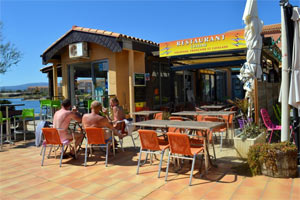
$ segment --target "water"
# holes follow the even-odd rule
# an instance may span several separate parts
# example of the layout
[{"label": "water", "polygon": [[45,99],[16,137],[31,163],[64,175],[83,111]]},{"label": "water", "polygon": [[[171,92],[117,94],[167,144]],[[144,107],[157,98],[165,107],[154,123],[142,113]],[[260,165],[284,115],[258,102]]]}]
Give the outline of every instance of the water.
[{"label": "water", "polygon": [[16,105],[15,110],[21,110],[25,108],[31,108],[31,109],[33,108],[35,113],[40,113],[40,104],[39,100],[23,100],[20,98],[14,98],[10,99],[5,99],[8,100],[14,104],[26,104],[23,106],[17,106]]}]

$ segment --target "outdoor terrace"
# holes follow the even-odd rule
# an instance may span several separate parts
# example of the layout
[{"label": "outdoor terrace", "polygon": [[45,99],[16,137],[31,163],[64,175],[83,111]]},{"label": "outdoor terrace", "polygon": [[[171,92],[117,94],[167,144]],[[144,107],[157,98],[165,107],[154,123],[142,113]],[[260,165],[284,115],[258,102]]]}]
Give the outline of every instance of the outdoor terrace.
[{"label": "outdoor terrace", "polygon": [[[189,162],[185,162],[182,170],[175,174],[171,166],[167,182],[164,181],[167,158],[165,155],[162,169],[161,178],[157,178],[158,168],[158,162],[155,158],[152,166],[148,163],[140,168],[140,174],[136,175],[137,162],[138,158],[138,149],[129,146],[131,143],[130,138],[125,138],[125,153],[119,150],[115,157],[109,156],[107,169],[104,164],[105,160],[104,153],[100,151],[94,151],[97,157],[93,156],[88,159],[88,166],[84,168],[84,151],[81,151],[79,158],[77,160],[69,159],[64,159],[61,169],[59,166],[59,159],[54,159],[54,153],[50,159],[45,158],[45,162],[43,167],[41,167],[41,158],[40,153],[41,149],[34,146],[34,140],[28,141],[25,147],[23,142],[18,142],[13,146],[5,145],[4,151],[0,153],[0,199],[117,199],[195,199],[291,199],[300,199],[300,178],[281,179],[262,176],[251,177],[248,170],[245,167],[244,162],[236,158],[235,152],[232,148],[224,147],[222,152],[218,151],[220,146],[216,145],[217,161],[218,168],[211,168],[205,176],[201,177],[198,171],[199,163],[197,162],[195,168],[192,186],[188,186],[190,170],[190,166]],[[136,144],[139,144],[139,139],[135,133]]]}]

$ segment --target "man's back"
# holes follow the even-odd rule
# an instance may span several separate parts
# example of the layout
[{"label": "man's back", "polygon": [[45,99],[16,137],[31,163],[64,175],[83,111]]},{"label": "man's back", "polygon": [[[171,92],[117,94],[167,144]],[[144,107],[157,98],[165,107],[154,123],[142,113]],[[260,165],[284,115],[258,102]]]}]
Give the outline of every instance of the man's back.
[{"label": "man's back", "polygon": [[111,126],[108,121],[107,118],[104,117],[94,113],[90,113],[92,114],[85,114],[82,119],[83,126],[86,128],[91,127],[102,128],[104,127],[111,128]]},{"label": "man's back", "polygon": [[72,118],[72,112],[68,110],[62,109],[61,109],[57,111],[54,116],[53,120],[53,124],[54,128],[58,128],[62,129],[67,130],[70,122]]}]

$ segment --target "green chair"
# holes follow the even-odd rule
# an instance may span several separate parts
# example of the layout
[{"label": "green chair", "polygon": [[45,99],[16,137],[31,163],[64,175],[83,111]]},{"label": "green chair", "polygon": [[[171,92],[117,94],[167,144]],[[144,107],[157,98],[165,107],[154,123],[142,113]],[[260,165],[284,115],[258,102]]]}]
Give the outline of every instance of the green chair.
[{"label": "green chair", "polygon": [[[3,142],[3,126],[4,122],[11,124],[10,123],[10,118],[4,118],[1,111],[0,112],[0,132],[1,136],[0,141],[1,139],[1,148],[2,150]],[[10,131],[10,128],[9,129]],[[7,134],[8,136],[8,133]]]},{"label": "green chair", "polygon": [[48,112],[50,111],[51,107],[51,100],[47,99],[43,100],[40,100],[40,120],[43,120],[43,108],[44,110],[45,108],[46,112],[44,116],[45,116],[44,120],[48,119],[47,118]]},{"label": "green chair", "polygon": [[51,117],[53,117],[55,112],[59,109],[61,108],[61,104],[60,100],[52,100],[51,103]]},{"label": "green chair", "polygon": [[52,100],[51,103],[51,107],[56,109],[60,109],[61,105],[61,104],[60,100]]},{"label": "green chair", "polygon": [[94,100],[88,100],[87,105],[88,113],[90,113],[91,107],[91,105]]},{"label": "green chair", "polygon": [[26,126],[26,121],[31,121],[31,119],[34,123],[34,132],[36,131],[35,120],[34,109],[23,109],[22,111],[22,115],[18,116],[15,116],[14,119],[14,138],[16,141],[16,134],[19,133],[23,133],[21,132],[17,132],[16,129],[16,119],[19,118],[19,120],[22,120],[23,126],[24,142],[26,141],[26,131],[27,133]]}]

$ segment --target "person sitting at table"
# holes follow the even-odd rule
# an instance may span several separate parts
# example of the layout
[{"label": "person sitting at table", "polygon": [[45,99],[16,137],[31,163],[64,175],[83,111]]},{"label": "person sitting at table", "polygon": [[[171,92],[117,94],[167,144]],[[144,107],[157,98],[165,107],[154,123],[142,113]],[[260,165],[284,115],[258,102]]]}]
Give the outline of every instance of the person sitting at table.
[{"label": "person sitting at table", "polygon": [[[83,127],[85,128],[94,127],[99,128],[103,128],[105,127],[110,129],[113,131],[114,135],[118,136],[119,138],[123,138],[123,135],[116,130],[106,117],[99,115],[100,111],[102,111],[102,107],[101,103],[97,101],[93,101],[91,104],[91,113],[87,114],[84,114],[83,118],[82,119]],[[112,139],[111,137],[111,133],[105,132],[105,138],[106,142]]]},{"label": "person sitting at table", "polygon": [[118,122],[121,121],[125,119],[125,114],[123,109],[120,105],[119,107],[119,100],[115,97],[111,99],[110,100],[110,105],[112,112],[112,120],[111,120],[113,124],[116,129],[121,130],[121,124],[116,122]]},{"label": "person sitting at table", "polygon": [[[67,140],[71,140],[73,139],[72,132],[68,129],[70,122],[72,119],[78,122],[81,122],[81,114],[79,113],[75,107],[71,110],[71,102],[69,99],[65,99],[62,103],[61,105],[61,109],[55,112],[53,120],[53,127],[58,129],[58,132],[60,136],[61,141]],[[82,141],[84,136],[82,133],[74,132],[75,145],[74,149],[71,150],[71,156],[74,157],[75,153],[75,151]]]}]

